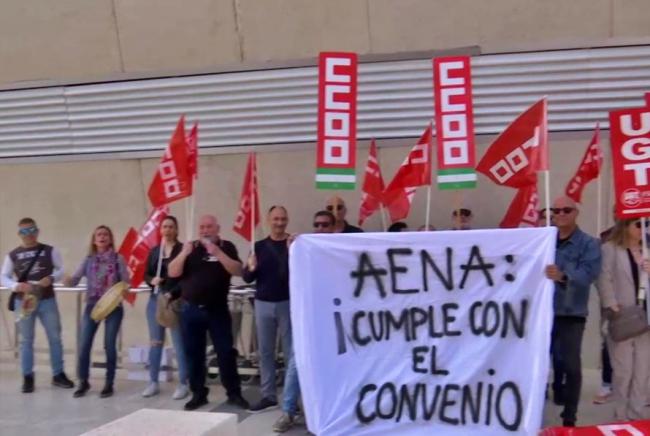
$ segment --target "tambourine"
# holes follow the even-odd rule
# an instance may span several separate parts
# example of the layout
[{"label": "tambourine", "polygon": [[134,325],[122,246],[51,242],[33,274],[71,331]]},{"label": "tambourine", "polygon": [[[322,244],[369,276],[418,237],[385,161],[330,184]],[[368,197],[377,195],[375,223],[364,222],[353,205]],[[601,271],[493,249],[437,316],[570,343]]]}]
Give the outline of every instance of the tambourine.
[{"label": "tambourine", "polygon": [[20,308],[22,317],[27,317],[31,315],[37,307],[38,303],[38,297],[31,293],[24,293],[21,302],[21,306]]},{"label": "tambourine", "polygon": [[99,322],[107,317],[119,306],[127,292],[129,291],[130,287],[129,283],[121,281],[112,286],[98,301],[95,305],[90,315],[94,321]]},{"label": "tambourine", "polygon": [[31,315],[35,310],[37,306],[39,301],[42,297],[43,293],[43,288],[36,282],[31,281],[29,282],[32,286],[30,292],[27,292],[22,295],[21,308],[20,308],[22,317],[27,317]]}]

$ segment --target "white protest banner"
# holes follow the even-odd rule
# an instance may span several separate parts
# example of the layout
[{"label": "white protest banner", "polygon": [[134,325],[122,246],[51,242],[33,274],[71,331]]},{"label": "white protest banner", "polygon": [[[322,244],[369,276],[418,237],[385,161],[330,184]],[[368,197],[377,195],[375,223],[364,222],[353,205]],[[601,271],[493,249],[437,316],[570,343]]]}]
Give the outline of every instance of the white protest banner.
[{"label": "white protest banner", "polygon": [[543,273],[545,266],[554,262],[556,228],[394,233],[300,235],[290,248],[291,311],[295,354],[309,431],[319,435],[466,435],[535,434],[541,428],[545,386],[548,374],[553,288]]}]

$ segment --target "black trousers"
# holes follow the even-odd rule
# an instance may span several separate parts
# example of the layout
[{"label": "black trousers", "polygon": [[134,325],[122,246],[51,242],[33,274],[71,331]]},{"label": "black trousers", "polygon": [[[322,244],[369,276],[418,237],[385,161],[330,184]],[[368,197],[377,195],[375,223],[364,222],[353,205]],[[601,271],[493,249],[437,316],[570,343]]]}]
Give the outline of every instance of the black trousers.
[{"label": "black trousers", "polygon": [[612,378],[613,370],[611,364],[610,358],[606,341],[603,341],[602,346],[601,352],[602,374],[602,383],[606,384],[611,386],[612,382]]},{"label": "black trousers", "polygon": [[225,305],[210,309],[183,301],[180,317],[181,330],[187,357],[189,385],[194,395],[205,395],[208,391],[205,385],[206,377],[206,354],[207,340],[206,333],[209,334],[216,352],[221,381],[227,393],[228,397],[239,396],[241,392],[239,375],[237,369],[237,352],[233,347],[232,324],[228,307]]},{"label": "black trousers", "polygon": [[565,408],[562,414],[562,419],[570,421],[576,421],[577,412],[582,382],[581,361],[581,349],[583,336],[586,322],[586,318],[578,317],[571,317],[555,316],[552,332],[553,354],[553,362],[554,370],[564,374],[565,378],[564,391]]}]

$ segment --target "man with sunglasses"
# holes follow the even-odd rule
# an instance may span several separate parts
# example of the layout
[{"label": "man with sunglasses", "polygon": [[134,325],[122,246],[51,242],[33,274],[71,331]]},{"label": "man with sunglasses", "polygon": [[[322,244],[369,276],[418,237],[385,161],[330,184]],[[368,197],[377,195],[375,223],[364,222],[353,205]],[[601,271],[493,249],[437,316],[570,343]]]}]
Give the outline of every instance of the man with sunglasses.
[{"label": "man with sunglasses", "polygon": [[581,363],[581,345],[587,317],[590,287],[599,275],[601,260],[600,246],[599,241],[580,230],[577,224],[578,211],[576,203],[567,196],[556,199],[551,209],[554,224],[558,229],[558,234],[555,264],[546,266],[545,275],[554,282],[554,323],[552,333],[552,349],[554,372],[553,390],[556,396],[565,406],[562,413],[563,425],[569,427],[575,426],[582,382]]},{"label": "man with sunglasses", "polygon": [[69,380],[64,371],[63,352],[60,317],[52,284],[63,276],[63,267],[60,253],[51,246],[38,242],[39,229],[32,218],[24,218],[19,221],[18,235],[23,243],[5,257],[1,273],[1,284],[16,293],[12,310],[20,314],[23,297],[31,292],[39,296],[35,309],[28,316],[21,316],[17,324],[21,337],[20,344],[21,370],[23,377],[22,393],[34,392],[33,349],[36,317],[40,320],[44,328],[49,343],[51,368],[53,373],[52,384],[58,387],[69,389],[74,387],[73,382]]},{"label": "man with sunglasses", "polygon": [[466,208],[460,208],[452,212],[452,230],[470,230],[472,227],[472,220],[473,216],[471,210]]},{"label": "man with sunglasses", "polygon": [[[298,414],[298,401],[300,394],[300,388],[295,359],[292,348],[290,355],[287,358],[286,370],[284,383],[282,407],[283,413],[281,417],[274,423],[273,428],[275,432],[282,433],[287,431],[295,425]],[[322,210],[315,213],[313,220],[313,233],[334,233],[334,228],[336,219],[332,213],[326,210]],[[294,238],[290,236],[289,240],[290,244]]]},{"label": "man with sunglasses", "polygon": [[327,200],[326,206],[326,210],[334,215],[336,221],[334,229],[334,233],[357,233],[364,231],[360,228],[349,224],[345,219],[347,211],[345,203],[339,196],[334,196]]}]

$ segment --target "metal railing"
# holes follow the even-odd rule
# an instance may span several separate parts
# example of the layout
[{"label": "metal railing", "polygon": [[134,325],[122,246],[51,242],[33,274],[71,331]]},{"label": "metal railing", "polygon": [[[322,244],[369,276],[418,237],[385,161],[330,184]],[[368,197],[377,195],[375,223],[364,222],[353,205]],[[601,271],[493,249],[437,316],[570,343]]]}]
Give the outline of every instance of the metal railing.
[{"label": "metal railing", "polygon": [[[231,286],[229,302],[231,306],[237,306],[236,311],[241,315],[234,318],[239,320],[240,324],[233,330],[235,345],[246,363],[246,368],[240,368],[240,374],[251,376],[259,374],[258,368],[249,366],[251,360],[255,360],[256,350],[254,319],[252,307],[246,308],[246,304],[252,304],[249,300],[251,293],[250,289],[243,289],[239,286]],[[56,283],[54,289],[57,294],[75,294],[76,299],[75,312],[75,346],[74,350],[64,348],[64,353],[72,351],[77,359],[81,343],[81,322],[83,310],[83,297],[86,292],[86,286],[68,287]],[[7,329],[10,324],[14,324],[13,337],[7,332],[7,339],[10,344],[9,351],[13,353],[14,359],[19,359],[19,331],[14,321],[5,317],[6,313],[3,309],[0,313],[3,318],[3,329]],[[124,355],[123,344],[123,328],[120,328],[118,335],[118,367],[124,367],[123,360]],[[144,285],[137,288],[132,288],[131,292],[138,294],[152,292],[148,286]],[[11,290],[0,285],[0,295],[8,297]],[[245,312],[253,319],[248,321],[251,325],[244,326]],[[214,375],[218,374],[218,369],[210,367],[208,373]],[[50,350],[34,349],[35,354],[46,353]],[[241,334],[247,330],[253,330],[250,337]],[[92,367],[102,367],[93,362]],[[5,304],[4,299],[0,299],[0,304]]]}]

